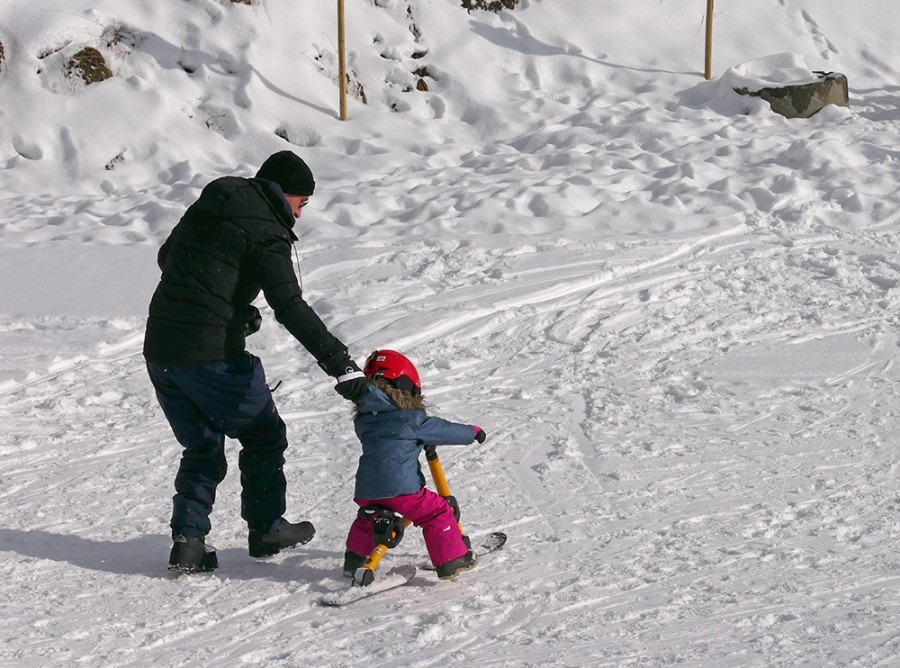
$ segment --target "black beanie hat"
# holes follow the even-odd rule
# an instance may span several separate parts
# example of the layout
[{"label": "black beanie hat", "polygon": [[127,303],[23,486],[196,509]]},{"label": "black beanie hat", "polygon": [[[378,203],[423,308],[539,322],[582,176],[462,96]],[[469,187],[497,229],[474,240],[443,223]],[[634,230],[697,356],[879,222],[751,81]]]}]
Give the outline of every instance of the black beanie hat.
[{"label": "black beanie hat", "polygon": [[265,179],[277,183],[285,194],[304,196],[310,196],[314,193],[315,183],[312,172],[306,163],[298,156],[287,149],[273,154],[264,162],[257,173],[256,178]]}]

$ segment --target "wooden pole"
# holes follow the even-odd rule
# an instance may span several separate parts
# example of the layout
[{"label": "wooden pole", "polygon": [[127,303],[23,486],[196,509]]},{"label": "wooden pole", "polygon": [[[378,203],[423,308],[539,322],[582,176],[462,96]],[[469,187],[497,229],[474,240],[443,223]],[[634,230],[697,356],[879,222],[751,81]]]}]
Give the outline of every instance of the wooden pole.
[{"label": "wooden pole", "polygon": [[714,0],[707,0],[706,23],[705,61],[705,79],[709,81],[712,77],[712,38],[713,10]]},{"label": "wooden pole", "polygon": [[340,120],[345,121],[347,116],[346,81],[347,81],[346,68],[345,46],[344,25],[344,0],[338,0],[337,4],[338,22],[339,80],[340,104]]}]

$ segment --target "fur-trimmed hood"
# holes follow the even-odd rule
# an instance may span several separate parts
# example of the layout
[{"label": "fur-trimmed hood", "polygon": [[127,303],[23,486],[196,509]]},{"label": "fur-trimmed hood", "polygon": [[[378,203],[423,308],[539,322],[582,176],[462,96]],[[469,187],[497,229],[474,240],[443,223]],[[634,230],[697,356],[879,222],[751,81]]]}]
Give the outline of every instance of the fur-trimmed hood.
[{"label": "fur-trimmed hood", "polygon": [[[397,389],[381,378],[371,378],[368,383],[381,392],[395,410],[425,410],[425,402],[423,395],[413,396],[407,392]],[[369,392],[357,403],[354,413],[354,417],[364,413],[373,413],[392,409],[388,406],[384,406],[379,393]]]}]

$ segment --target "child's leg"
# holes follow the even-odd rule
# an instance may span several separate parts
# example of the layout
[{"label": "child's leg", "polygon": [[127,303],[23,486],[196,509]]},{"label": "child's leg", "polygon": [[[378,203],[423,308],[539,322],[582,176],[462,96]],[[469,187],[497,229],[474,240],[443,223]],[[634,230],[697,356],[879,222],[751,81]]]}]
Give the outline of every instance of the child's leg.
[{"label": "child's leg", "polygon": [[438,566],[465,555],[468,551],[461,534],[453,510],[445,499],[424,487],[419,493],[381,500],[378,503],[400,513],[422,529],[424,538],[432,563]]},{"label": "child's leg", "polygon": [[[349,530],[346,542],[346,549],[358,555],[367,556],[375,549],[374,532],[374,522],[357,515]],[[354,501],[361,507],[369,505],[374,502],[366,499],[355,499]]]}]

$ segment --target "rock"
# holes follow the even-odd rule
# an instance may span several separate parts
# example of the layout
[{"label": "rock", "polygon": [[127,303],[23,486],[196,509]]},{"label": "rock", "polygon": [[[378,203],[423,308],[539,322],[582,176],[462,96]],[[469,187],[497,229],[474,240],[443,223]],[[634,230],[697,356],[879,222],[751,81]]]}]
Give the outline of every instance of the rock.
[{"label": "rock", "polygon": [[787,118],[809,118],[830,103],[849,108],[848,80],[844,75],[831,72],[813,72],[820,78],[816,81],[801,84],[765,87],[755,91],[745,88],[734,88],[738,94],[760,97],[769,103],[773,111]]},{"label": "rock", "polygon": [[104,81],[113,76],[102,55],[95,47],[84,47],[73,56],[66,64],[66,74],[70,77],[79,77],[88,85]]}]

